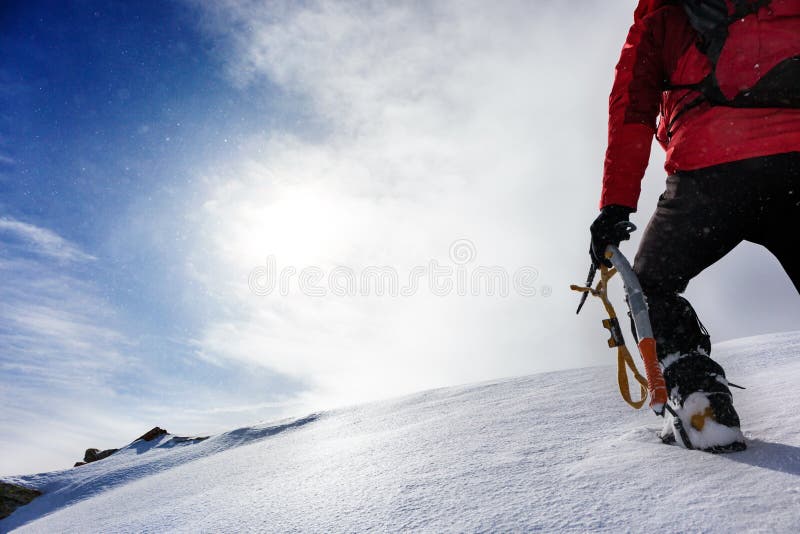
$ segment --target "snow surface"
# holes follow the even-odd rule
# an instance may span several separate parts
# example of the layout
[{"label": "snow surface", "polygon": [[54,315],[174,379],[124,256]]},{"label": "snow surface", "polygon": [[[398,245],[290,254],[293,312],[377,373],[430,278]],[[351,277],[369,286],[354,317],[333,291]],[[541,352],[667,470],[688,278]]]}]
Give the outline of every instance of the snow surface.
[{"label": "snow surface", "polygon": [[389,401],[310,415],[301,419],[235,430],[198,443],[177,443],[168,435],[150,443],[137,442],[104,460],[75,469],[5,479],[40,489],[46,494],[0,522],[0,530],[113,532],[278,531],[346,532],[365,531],[609,531],[800,532],[800,332],[755,337],[717,345],[714,353],[727,369],[729,380],[749,388],[733,393],[750,449],[745,452],[718,456],[661,444],[656,436],[662,421],[647,411],[633,412],[618,396],[613,367],[590,368],[425,392]]}]

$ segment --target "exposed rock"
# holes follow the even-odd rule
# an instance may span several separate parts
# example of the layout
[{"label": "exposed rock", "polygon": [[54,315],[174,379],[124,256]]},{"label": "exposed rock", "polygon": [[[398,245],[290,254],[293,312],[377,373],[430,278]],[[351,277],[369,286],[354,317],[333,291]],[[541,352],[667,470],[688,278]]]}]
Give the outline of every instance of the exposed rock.
[{"label": "exposed rock", "polygon": [[136,439],[135,441],[143,440],[144,441],[151,441],[159,437],[168,433],[166,429],[162,429],[159,427],[155,427]]},{"label": "exposed rock", "polygon": [[79,461],[75,463],[73,467],[78,467],[84,465],[86,465],[86,462],[80,461]]},{"label": "exposed rock", "polygon": [[4,482],[0,482],[0,519],[7,517],[17,508],[27,504],[43,493],[40,491],[30,488]]},{"label": "exposed rock", "polygon": [[84,458],[83,463],[89,463],[104,459],[105,458],[118,451],[120,449],[109,449],[101,451],[95,448],[91,448],[86,450]]},{"label": "exposed rock", "polygon": [[97,460],[97,456],[100,452],[100,450],[95,448],[88,448],[85,452],[84,458],[83,462],[88,463],[93,462]]}]

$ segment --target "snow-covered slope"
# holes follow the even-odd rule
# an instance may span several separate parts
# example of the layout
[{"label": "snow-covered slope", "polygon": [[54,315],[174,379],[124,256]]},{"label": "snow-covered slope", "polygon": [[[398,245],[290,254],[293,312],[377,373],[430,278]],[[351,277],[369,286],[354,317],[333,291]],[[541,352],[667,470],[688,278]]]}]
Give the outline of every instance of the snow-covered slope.
[{"label": "snow-covered slope", "polygon": [[618,398],[613,367],[591,368],[426,392],[394,400],[312,415],[292,421],[235,430],[198,443],[177,443],[168,435],[150,443],[138,442],[99,462],[73,469],[6,480],[42,489],[46,494],[0,523],[0,530],[63,531],[394,531],[588,531],[735,531],[800,532],[800,332],[751,338],[717,345],[714,353],[723,362],[732,381],[749,387],[734,394],[750,449],[745,452],[719,456],[662,445],[655,435],[661,421],[646,411],[634,412]]}]

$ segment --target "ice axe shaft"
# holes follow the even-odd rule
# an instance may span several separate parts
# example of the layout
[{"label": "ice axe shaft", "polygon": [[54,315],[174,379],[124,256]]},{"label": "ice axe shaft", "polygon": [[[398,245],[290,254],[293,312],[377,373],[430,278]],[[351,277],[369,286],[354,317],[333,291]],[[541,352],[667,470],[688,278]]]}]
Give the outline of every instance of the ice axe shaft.
[{"label": "ice axe shaft", "polygon": [[606,257],[611,263],[622,278],[627,301],[638,337],[637,344],[644,363],[650,397],[650,406],[658,415],[663,415],[668,398],[666,386],[657,356],[656,345],[650,320],[646,300],[637,276],[631,267],[628,261],[615,245],[609,245],[606,250]]},{"label": "ice axe shaft", "polygon": [[[641,408],[649,395],[650,399],[650,406],[656,414],[664,416],[668,398],[666,386],[657,356],[656,346],[646,300],[637,276],[624,256],[615,245],[608,245],[605,251],[605,257],[612,266],[592,264],[585,286],[572,285],[571,289],[583,293],[578,309],[580,311],[589,294],[601,300],[609,317],[603,321],[603,326],[609,330],[611,337],[608,341],[609,347],[618,349],[618,379],[621,395],[626,402],[636,409]],[[633,322],[637,346],[644,364],[646,378],[639,373],[632,357],[626,346],[616,313],[608,297],[607,291],[609,280],[618,272],[622,279],[627,302]],[[640,386],[642,395],[640,400],[631,399],[627,372],[630,371]],[[629,221],[622,221],[616,226],[620,233],[631,234],[637,227]],[[591,287],[598,268],[600,272],[600,280],[595,287]]]}]

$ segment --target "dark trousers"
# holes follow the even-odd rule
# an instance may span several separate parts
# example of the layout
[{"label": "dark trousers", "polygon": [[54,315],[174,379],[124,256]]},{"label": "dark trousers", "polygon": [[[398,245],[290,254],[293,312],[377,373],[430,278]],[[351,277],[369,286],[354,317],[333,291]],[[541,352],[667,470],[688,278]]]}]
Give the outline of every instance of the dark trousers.
[{"label": "dark trousers", "polygon": [[723,369],[711,359],[709,337],[688,301],[680,296],[691,279],[724,256],[744,240],[763,245],[776,256],[800,293],[800,152],[749,159],[693,171],[680,172],[667,178],[666,190],[660,197],[657,208],[645,231],[634,264],[648,302],[658,353],[670,395],[680,402],[694,391],[729,391],[725,385]]}]

